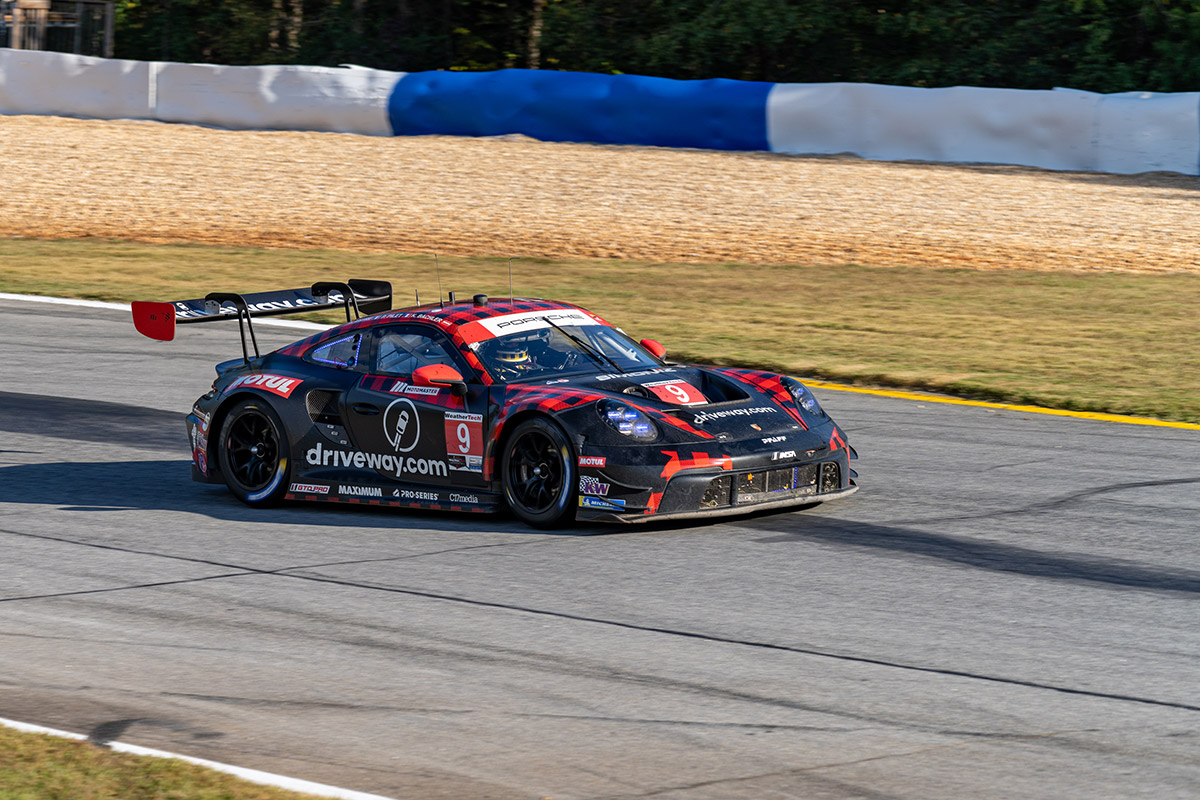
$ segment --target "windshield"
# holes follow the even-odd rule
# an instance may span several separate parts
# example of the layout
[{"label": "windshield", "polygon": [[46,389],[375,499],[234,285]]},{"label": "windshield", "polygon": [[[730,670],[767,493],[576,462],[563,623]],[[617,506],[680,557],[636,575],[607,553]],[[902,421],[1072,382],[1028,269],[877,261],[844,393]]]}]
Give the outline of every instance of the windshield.
[{"label": "windshield", "polygon": [[475,347],[478,356],[494,377],[504,381],[532,379],[549,379],[581,374],[616,373],[660,366],[660,362],[616,329],[600,325],[575,326],[563,325],[510,334],[485,341]]}]

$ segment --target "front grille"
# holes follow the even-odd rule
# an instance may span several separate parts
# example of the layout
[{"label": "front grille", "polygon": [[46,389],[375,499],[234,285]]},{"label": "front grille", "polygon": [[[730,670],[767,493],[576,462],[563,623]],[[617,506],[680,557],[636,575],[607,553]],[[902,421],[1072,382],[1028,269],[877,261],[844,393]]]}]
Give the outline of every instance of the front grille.
[{"label": "front grille", "polygon": [[821,465],[821,487],[820,491],[823,493],[836,491],[840,486],[840,468],[837,462],[826,462]]},{"label": "front grille", "polygon": [[837,462],[826,462],[822,464],[805,464],[787,468],[755,471],[735,476],[736,491],[735,500],[737,504],[759,503],[789,497],[804,496],[836,491],[840,484],[840,472]]},{"label": "front grille", "polygon": [[726,475],[712,479],[701,500],[700,508],[705,509],[731,505],[732,476]]}]

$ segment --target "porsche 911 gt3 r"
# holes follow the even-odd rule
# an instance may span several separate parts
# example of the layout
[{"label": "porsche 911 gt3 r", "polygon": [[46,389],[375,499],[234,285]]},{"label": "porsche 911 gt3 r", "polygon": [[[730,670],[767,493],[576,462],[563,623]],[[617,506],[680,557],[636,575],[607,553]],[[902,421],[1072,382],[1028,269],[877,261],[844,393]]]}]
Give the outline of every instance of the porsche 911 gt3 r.
[{"label": "porsche 911 gt3 r", "polygon": [[[804,507],[847,496],[857,490],[846,435],[799,380],[758,370],[692,366],[665,361],[663,346],[647,338],[639,342],[577,305],[538,299],[472,297],[391,311],[391,285],[373,280],[246,295],[212,293],[203,300],[134,304],[135,325],[151,338],[173,339],[176,324],[236,319],[243,328],[243,358],[217,365],[218,377],[187,417],[194,480],[225,483],[236,497],[255,507],[292,499],[488,513],[506,507],[533,526],[550,527],[573,519],[627,522],[727,514],[769,508]],[[344,305],[347,322],[265,355],[258,353],[250,318]]]}]

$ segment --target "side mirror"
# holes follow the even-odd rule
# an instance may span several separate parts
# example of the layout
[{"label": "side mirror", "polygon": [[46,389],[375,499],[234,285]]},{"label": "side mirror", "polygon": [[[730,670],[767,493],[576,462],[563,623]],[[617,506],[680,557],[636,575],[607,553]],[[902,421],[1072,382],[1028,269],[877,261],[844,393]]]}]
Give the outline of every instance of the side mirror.
[{"label": "side mirror", "polygon": [[666,352],[665,346],[655,340],[649,339],[643,339],[640,343],[645,349],[657,358],[661,359],[665,356]]},{"label": "side mirror", "polygon": [[461,397],[467,395],[467,385],[463,377],[454,367],[443,364],[434,364],[421,367],[413,372],[413,384],[419,386],[448,387],[453,396]]}]

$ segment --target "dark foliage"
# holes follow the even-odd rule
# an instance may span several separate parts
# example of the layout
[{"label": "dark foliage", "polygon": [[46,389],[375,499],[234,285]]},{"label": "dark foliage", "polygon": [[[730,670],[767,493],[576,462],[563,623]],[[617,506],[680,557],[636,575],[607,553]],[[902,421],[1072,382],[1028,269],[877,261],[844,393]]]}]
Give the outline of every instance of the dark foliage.
[{"label": "dark foliage", "polygon": [[717,77],[786,82],[856,81],[919,86],[965,85],[1034,88],[1062,86],[1099,91],[1189,91],[1200,87],[1200,0],[739,0],[251,0],[119,0],[118,57],[232,64],[290,63],[324,65],[347,63],[404,71],[521,67],[651,75],[685,79]]}]

